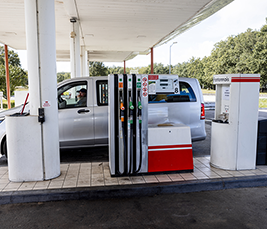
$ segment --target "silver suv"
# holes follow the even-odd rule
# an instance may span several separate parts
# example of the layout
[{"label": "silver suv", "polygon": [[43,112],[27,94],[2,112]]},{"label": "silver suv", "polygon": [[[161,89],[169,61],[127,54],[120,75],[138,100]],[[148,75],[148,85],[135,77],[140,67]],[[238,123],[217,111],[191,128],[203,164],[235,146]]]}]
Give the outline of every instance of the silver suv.
[{"label": "silver suv", "polygon": [[[66,80],[58,84],[58,104],[59,126],[59,134],[60,148],[72,148],[98,146],[108,144],[108,76],[104,77],[82,77]],[[149,124],[162,122],[167,120],[174,123],[183,123],[191,128],[191,136],[193,141],[200,140],[204,140],[206,136],[205,127],[205,118],[204,103],[202,94],[198,80],[193,78],[179,78],[180,88],[180,95],[150,95],[148,109],[154,112],[149,112]],[[5,123],[4,119],[5,115],[11,114],[19,111],[22,107],[18,107],[7,111],[0,112],[0,118],[2,121],[0,124],[0,146],[1,154],[6,154],[6,138]],[[80,99],[80,91],[86,92],[85,95],[86,103],[77,103]]]}]

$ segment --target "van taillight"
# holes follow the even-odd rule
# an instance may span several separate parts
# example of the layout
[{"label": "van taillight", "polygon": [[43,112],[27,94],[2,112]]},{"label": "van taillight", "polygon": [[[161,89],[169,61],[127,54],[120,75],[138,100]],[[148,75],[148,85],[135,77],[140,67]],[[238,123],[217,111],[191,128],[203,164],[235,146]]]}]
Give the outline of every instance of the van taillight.
[{"label": "van taillight", "polygon": [[201,103],[201,114],[200,118],[201,120],[205,119],[205,108],[204,103]]}]

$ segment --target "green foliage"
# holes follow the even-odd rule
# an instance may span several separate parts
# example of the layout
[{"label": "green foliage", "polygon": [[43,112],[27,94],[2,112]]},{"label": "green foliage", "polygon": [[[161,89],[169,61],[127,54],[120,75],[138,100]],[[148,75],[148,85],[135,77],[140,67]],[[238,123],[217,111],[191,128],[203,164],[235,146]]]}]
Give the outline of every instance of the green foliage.
[{"label": "green foliage", "polygon": [[89,70],[90,76],[104,76],[108,75],[108,68],[102,63],[104,62],[89,62]]},{"label": "green foliage", "polygon": [[253,31],[249,28],[247,31],[236,36],[231,36],[226,39],[215,44],[214,48],[211,53],[211,55],[202,59],[193,57],[187,62],[180,64],[179,62],[173,69],[172,73],[177,74],[181,77],[193,77],[198,79],[203,88],[209,88],[213,87],[212,82],[213,75],[220,74],[232,74],[236,73],[249,74],[261,74],[261,88],[267,88],[267,25],[264,25],[260,31]]},{"label": "green foliage", "polygon": [[[169,66],[165,66],[161,63],[157,64],[159,63],[155,63],[154,66],[154,74],[169,74]],[[151,68],[150,68],[151,66],[149,65],[149,72],[150,70],[149,74],[151,72]]]},{"label": "green foliage", "polygon": [[139,67],[138,69],[138,73],[141,74],[150,74],[151,72],[151,65],[150,65],[146,67]]},{"label": "green foliage", "polygon": [[[124,68],[123,67],[113,66],[114,67],[109,67],[108,70],[108,74],[124,74]],[[128,69],[125,71],[128,72],[127,70],[130,70]]]},{"label": "green foliage", "polygon": [[[7,109],[8,107],[7,101],[6,103],[3,103],[3,109]],[[15,107],[15,102],[12,102],[11,100],[11,108]]]},{"label": "green foliage", "polygon": [[[8,57],[9,65],[15,66],[17,67],[21,67],[20,60],[18,54],[16,53],[12,50],[8,50]],[[5,51],[4,46],[0,46],[0,65],[5,65]]]},{"label": "green foliage", "polygon": [[64,80],[72,78],[71,77],[69,72],[60,72],[58,73],[57,74],[57,81],[58,83]]},{"label": "green foliage", "polygon": [[[13,51],[8,51],[9,70],[10,86],[10,92],[12,96],[14,91],[17,86],[27,86],[28,82],[27,73],[21,67],[20,60],[17,53],[16,53],[12,50]],[[5,56],[4,47],[0,45],[0,91],[3,91],[4,96],[6,99],[6,77],[5,60]]]},{"label": "green foliage", "polygon": [[[124,74],[124,68],[122,67],[114,66],[110,67],[106,67],[102,62],[90,62],[90,68],[89,66],[90,76],[104,76],[110,74]],[[138,72],[138,74],[150,74],[151,72],[151,66],[149,65],[145,67],[126,68],[126,74],[130,74],[131,70],[132,71]],[[155,63],[154,66],[154,74],[168,74],[169,72],[169,68],[167,65],[166,68],[163,64],[159,63],[160,64]]]}]

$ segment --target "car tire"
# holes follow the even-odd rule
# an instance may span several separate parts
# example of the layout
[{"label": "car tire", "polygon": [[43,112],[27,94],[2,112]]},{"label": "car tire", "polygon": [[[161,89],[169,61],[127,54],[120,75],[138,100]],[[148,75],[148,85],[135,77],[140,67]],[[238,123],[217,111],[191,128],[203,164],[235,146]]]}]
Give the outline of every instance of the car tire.
[{"label": "car tire", "polygon": [[3,148],[2,149],[3,155],[7,156],[5,157],[8,158],[7,151],[7,147],[6,138],[3,142],[2,146]]}]

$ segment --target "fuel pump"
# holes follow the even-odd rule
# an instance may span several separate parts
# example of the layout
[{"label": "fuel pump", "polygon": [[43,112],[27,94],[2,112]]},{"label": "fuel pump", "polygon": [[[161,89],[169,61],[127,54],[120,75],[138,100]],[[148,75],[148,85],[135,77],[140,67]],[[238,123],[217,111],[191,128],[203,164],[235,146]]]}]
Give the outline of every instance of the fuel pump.
[{"label": "fuel pump", "polygon": [[[177,75],[146,75],[124,74],[109,75],[109,134],[109,161],[110,171],[112,176],[132,175],[140,173],[161,172],[179,170],[188,170],[192,171],[193,167],[192,146],[191,142],[190,127],[182,125],[154,126],[148,126],[148,119],[149,115],[148,106],[148,95],[151,94],[155,95],[160,94],[171,94],[174,96],[180,93],[179,88],[179,81]],[[166,133],[163,137],[162,132]]]},{"label": "fuel pump", "polygon": [[255,169],[256,163],[257,134],[258,120],[258,107],[259,97],[260,75],[256,74],[225,74],[221,75],[213,75],[213,82],[216,86],[216,99],[214,120],[212,121],[212,125],[210,161],[211,165],[218,168],[229,170],[238,170]]},{"label": "fuel pump", "polygon": [[[148,114],[147,110],[148,102],[147,83],[148,79],[147,75],[123,74],[119,75],[115,74],[113,75],[109,75],[109,146],[110,166],[111,174],[116,176],[135,174],[141,171],[141,170],[146,171],[147,163],[147,155],[144,153],[147,152],[147,136]],[[143,107],[145,107],[145,111],[142,112]]]}]

